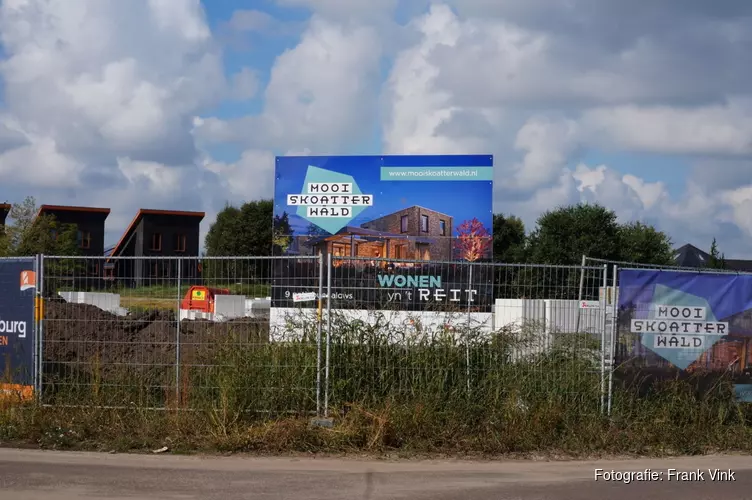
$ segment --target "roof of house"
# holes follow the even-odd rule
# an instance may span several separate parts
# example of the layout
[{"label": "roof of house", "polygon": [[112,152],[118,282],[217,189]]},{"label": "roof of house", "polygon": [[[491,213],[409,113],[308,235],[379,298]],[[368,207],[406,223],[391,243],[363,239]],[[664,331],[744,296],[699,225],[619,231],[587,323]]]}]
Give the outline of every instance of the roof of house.
[{"label": "roof of house", "polygon": [[[451,215],[444,213],[425,207],[418,205],[412,205],[407,207],[397,210],[393,212],[374,219],[372,220],[376,220],[392,216],[404,211],[414,209],[418,209],[428,211],[440,215],[445,216],[448,218],[454,218]],[[371,222],[373,221],[368,221]]]},{"label": "roof of house", "polygon": [[674,259],[678,267],[706,267],[711,258],[710,254],[690,244],[686,244],[675,250]]},{"label": "roof of house", "polygon": [[9,210],[11,208],[11,204],[5,203],[0,203],[0,209],[2,209]]},{"label": "roof of house", "polygon": [[[711,259],[710,254],[690,244],[686,244],[676,250],[674,255],[675,261],[677,266],[682,267],[698,268],[707,267]],[[725,269],[734,271],[745,272],[752,272],[752,260],[738,259],[725,259]]]},{"label": "roof of house", "polygon": [[346,226],[333,235],[326,235],[313,238],[305,243],[307,245],[314,245],[333,237],[334,236],[357,236],[369,238],[380,239],[386,238],[391,239],[399,239],[412,240],[421,243],[431,243],[435,240],[432,238],[410,236],[403,234],[396,234],[354,226]]},{"label": "roof of house", "polygon": [[205,213],[203,212],[166,210],[144,209],[140,209],[132,220],[126,230],[121,237],[118,242],[111,250],[108,256],[112,256],[117,255],[119,251],[122,251],[122,245],[128,238],[138,225],[143,217],[146,215],[161,215],[187,217],[194,217],[200,220],[205,217]]},{"label": "roof of house", "polygon": [[64,211],[73,212],[96,213],[100,213],[108,215],[110,214],[110,208],[93,207],[73,206],[57,205],[41,205],[37,214],[37,218],[46,212],[59,212]]}]

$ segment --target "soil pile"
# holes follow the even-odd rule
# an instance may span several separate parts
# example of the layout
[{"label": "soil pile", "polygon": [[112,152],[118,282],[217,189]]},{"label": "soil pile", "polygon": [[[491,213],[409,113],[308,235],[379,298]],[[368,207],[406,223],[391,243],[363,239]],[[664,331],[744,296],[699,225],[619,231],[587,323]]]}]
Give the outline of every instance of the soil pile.
[{"label": "soil pile", "polygon": [[62,301],[50,301],[45,304],[45,316],[43,336],[43,354],[46,370],[62,365],[79,370],[96,366],[103,373],[114,370],[119,371],[144,368],[175,367],[178,338],[181,364],[188,364],[216,350],[219,344],[233,342],[248,344],[264,343],[268,341],[268,320],[244,318],[223,322],[214,322],[203,320],[185,320],[178,322],[175,311],[155,310],[135,313],[121,317],[88,304],[73,304]]}]

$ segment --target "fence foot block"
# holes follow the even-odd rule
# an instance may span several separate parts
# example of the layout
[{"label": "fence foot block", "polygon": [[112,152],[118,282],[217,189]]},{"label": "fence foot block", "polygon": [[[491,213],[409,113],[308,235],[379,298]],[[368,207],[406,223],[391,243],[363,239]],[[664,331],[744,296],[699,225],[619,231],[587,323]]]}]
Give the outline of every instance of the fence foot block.
[{"label": "fence foot block", "polygon": [[315,417],[310,420],[310,426],[315,427],[332,428],[334,425],[333,419],[331,418]]}]

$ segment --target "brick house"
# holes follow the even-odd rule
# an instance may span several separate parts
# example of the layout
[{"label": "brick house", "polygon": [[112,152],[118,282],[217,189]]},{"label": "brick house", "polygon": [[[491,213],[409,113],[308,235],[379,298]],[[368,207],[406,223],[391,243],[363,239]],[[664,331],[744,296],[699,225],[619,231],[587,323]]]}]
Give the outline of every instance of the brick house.
[{"label": "brick house", "polygon": [[[452,260],[451,236],[453,229],[453,220],[451,216],[417,206],[413,206],[362,224],[360,227],[347,226],[333,235],[314,237],[298,244],[310,249],[307,254],[328,253],[337,256],[369,257],[376,259],[421,260]],[[302,250],[297,254],[305,254]]]},{"label": "brick house", "polygon": [[451,239],[453,231],[454,221],[452,216],[418,206],[413,206],[368,222],[361,225],[362,228],[395,235],[406,236],[404,244],[396,245],[394,254],[390,254],[389,258],[403,259],[449,261],[453,256]]}]

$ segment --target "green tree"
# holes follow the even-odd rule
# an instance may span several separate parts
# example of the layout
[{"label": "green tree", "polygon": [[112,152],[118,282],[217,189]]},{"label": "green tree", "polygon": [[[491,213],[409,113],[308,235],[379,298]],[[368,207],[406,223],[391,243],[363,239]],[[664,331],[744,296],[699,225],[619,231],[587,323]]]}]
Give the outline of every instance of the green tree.
[{"label": "green tree", "polygon": [[[273,213],[274,205],[271,199],[243,203],[239,208],[228,205],[219,214],[207,233],[205,240],[206,257],[228,256],[247,257],[264,257],[281,254],[288,248],[292,240],[292,232],[290,227],[288,214],[284,213],[275,217]],[[257,259],[215,260],[207,259],[203,266],[205,278],[213,282],[249,279],[258,279],[266,281],[271,277],[271,263],[269,259]]]},{"label": "green tree", "polygon": [[513,215],[506,216],[502,214],[495,214],[493,218],[493,260],[498,262],[513,263],[525,262],[525,251],[526,237],[524,224],[521,219]]},{"label": "green tree", "polygon": [[710,254],[710,258],[708,262],[707,267],[713,269],[725,269],[726,265],[725,259],[725,255],[719,252],[717,242],[715,237],[711,243]]},{"label": "green tree", "polygon": [[261,200],[244,203],[240,208],[228,205],[219,213],[215,221],[210,227],[205,239],[205,247],[207,256],[268,256],[272,254],[273,246],[273,234],[275,229],[280,230],[284,229],[282,221],[277,221],[278,228],[274,228],[273,205],[273,200]]},{"label": "green tree", "polygon": [[637,221],[621,224],[619,231],[619,242],[620,256],[618,260],[629,262],[659,265],[674,265],[672,242],[669,236],[649,225]]},{"label": "green tree", "polygon": [[603,259],[618,260],[622,255],[620,249],[620,229],[615,213],[597,204],[580,203],[575,205],[562,207],[544,213],[538,218],[536,227],[529,238],[527,251],[531,262],[542,264],[567,265],[577,265],[581,263],[582,255]]},{"label": "green tree", "polygon": [[80,255],[80,248],[78,242],[78,231],[75,225],[59,223],[52,214],[39,215],[34,198],[29,196],[21,203],[12,205],[5,229],[0,236],[0,255],[13,256],[30,256],[42,253],[49,255]]},{"label": "green tree", "polygon": [[272,254],[277,255],[284,254],[288,249],[292,241],[292,230],[289,223],[289,216],[285,211],[280,215],[275,215],[273,221]]}]

